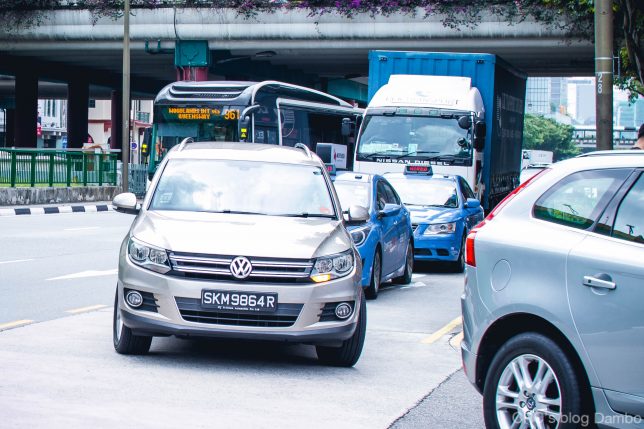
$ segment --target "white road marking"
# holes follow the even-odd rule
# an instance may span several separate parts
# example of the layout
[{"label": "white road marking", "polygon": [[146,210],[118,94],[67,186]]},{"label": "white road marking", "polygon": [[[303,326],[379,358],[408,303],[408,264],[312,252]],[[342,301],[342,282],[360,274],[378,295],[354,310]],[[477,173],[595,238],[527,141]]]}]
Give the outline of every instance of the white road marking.
[{"label": "white road marking", "polygon": [[88,230],[99,229],[99,227],[94,226],[92,227],[85,227],[71,228],[67,228],[63,230],[65,231],[79,231]]},{"label": "white road marking", "polygon": [[60,206],[59,209],[59,213],[72,213],[72,207],[70,206]]},{"label": "white road marking", "polygon": [[12,263],[25,262],[34,260],[32,259],[19,259],[19,260],[1,261],[0,260],[0,264],[5,264]]},{"label": "white road marking", "polygon": [[37,214],[43,214],[45,213],[44,208],[40,207],[32,207],[30,210],[30,212],[32,215]]},{"label": "white road marking", "polygon": [[0,216],[16,215],[15,214],[15,210],[11,209],[0,209]]},{"label": "white road marking", "polygon": [[407,286],[400,287],[400,289],[417,288],[422,287],[426,287],[430,285],[428,285],[422,282],[416,282]]},{"label": "white road marking", "polygon": [[93,277],[106,276],[117,274],[118,270],[116,269],[110,269],[112,270],[99,271],[93,270],[85,271],[67,275],[46,279],[47,281],[52,280],[74,279],[83,278]]},{"label": "white road marking", "polygon": [[75,314],[93,311],[96,310],[107,307],[106,305],[94,305],[92,306],[82,307],[77,309],[67,310],[66,312],[71,314]]}]

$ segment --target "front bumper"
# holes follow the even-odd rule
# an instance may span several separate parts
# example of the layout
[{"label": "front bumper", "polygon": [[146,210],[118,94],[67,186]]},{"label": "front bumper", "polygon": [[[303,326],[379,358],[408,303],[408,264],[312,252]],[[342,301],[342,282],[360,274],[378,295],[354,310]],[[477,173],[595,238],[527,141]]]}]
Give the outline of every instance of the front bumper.
[{"label": "front bumper", "polygon": [[[120,260],[118,285],[119,306],[123,323],[137,335],[165,336],[169,335],[186,336],[201,336],[298,342],[320,344],[338,343],[351,337],[356,329],[362,293],[360,264],[347,276],[320,284],[290,284],[256,283],[184,278],[161,274],[136,266],[126,257]],[[271,320],[248,323],[247,318],[259,319],[249,312],[224,312],[201,306],[201,294],[203,289],[277,294],[277,310]],[[124,300],[124,289],[130,289],[149,294],[154,304],[144,310],[131,308]],[[347,302],[353,304],[353,312],[345,321],[334,317],[332,303]],[[290,312],[290,316],[285,323],[281,315]]]},{"label": "front bumper", "polygon": [[461,246],[461,237],[455,233],[442,235],[429,236],[425,236],[419,233],[414,233],[414,256],[415,260],[428,261],[457,261]]}]

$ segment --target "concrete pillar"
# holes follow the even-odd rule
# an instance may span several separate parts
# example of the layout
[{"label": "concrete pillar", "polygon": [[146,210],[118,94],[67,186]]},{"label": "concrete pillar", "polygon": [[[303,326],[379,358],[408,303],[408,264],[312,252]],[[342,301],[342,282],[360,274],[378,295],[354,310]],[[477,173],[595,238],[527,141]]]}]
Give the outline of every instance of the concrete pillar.
[{"label": "concrete pillar", "polygon": [[111,91],[111,129],[110,148],[121,150],[122,148],[123,121],[122,114],[122,95],[121,91]]},{"label": "concrete pillar", "polygon": [[89,82],[82,80],[76,79],[68,83],[68,99],[67,122],[68,148],[72,149],[77,148],[82,148],[83,144],[87,142],[88,134],[88,119],[89,97]]},{"label": "concrete pillar", "polygon": [[7,108],[5,111],[5,140],[4,142],[6,147],[11,147],[15,146],[15,109],[11,109]]},{"label": "concrete pillar", "polygon": [[37,139],[36,132],[38,116],[38,79],[36,75],[32,73],[22,73],[16,75],[15,84],[16,106],[14,120],[15,125],[13,146],[24,148],[37,148]]}]

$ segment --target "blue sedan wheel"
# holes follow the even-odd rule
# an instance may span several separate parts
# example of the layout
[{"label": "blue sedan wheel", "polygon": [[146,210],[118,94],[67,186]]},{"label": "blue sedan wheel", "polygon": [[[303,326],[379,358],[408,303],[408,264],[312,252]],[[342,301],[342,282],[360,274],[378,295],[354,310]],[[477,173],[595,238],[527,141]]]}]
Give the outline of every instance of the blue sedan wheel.
[{"label": "blue sedan wheel", "polygon": [[413,268],[414,258],[414,248],[411,239],[408,244],[405,263],[405,267],[403,275],[395,278],[391,281],[396,284],[409,284],[412,279]]},{"label": "blue sedan wheel", "polygon": [[381,259],[379,251],[376,251],[372,265],[370,285],[365,291],[365,294],[368,299],[376,299],[378,295],[379,290],[381,281]]}]

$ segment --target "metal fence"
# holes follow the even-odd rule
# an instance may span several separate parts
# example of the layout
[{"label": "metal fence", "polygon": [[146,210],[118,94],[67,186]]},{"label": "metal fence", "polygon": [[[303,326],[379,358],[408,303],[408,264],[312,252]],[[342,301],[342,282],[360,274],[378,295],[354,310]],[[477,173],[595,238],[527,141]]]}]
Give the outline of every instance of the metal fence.
[{"label": "metal fence", "polygon": [[43,186],[106,185],[117,185],[117,163],[120,153],[112,152],[77,150],[31,149],[16,149],[0,148],[0,185],[17,186]]}]

